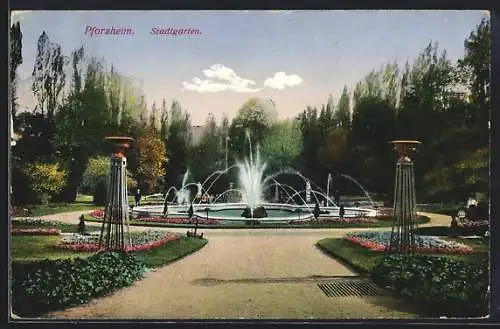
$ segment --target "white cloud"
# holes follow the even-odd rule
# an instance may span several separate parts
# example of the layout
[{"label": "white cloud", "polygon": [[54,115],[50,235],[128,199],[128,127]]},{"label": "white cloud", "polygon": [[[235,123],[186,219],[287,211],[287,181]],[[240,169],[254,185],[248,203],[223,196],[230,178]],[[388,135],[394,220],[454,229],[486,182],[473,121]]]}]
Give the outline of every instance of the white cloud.
[{"label": "white cloud", "polygon": [[265,80],[264,85],[265,86],[273,89],[277,89],[282,90],[286,88],[284,87],[291,87],[299,85],[303,82],[302,78],[297,75],[293,74],[288,75],[284,72],[277,72],[274,76]]},{"label": "white cloud", "polygon": [[240,77],[235,72],[235,71],[221,64],[216,64],[207,69],[202,71],[207,79],[201,79],[197,77],[193,78],[190,82],[182,82],[183,90],[188,91],[195,91],[199,93],[212,92],[230,91],[242,93],[251,93],[260,91],[263,88],[253,88],[250,86],[255,85],[254,81]]}]

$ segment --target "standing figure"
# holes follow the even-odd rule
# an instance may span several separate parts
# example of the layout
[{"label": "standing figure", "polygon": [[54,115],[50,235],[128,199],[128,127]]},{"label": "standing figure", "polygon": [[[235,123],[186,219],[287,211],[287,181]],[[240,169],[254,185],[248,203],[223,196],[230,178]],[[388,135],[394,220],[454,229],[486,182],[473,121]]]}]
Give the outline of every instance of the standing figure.
[{"label": "standing figure", "polygon": [[78,233],[83,235],[85,232],[85,225],[84,216],[83,214],[79,217],[80,221],[78,225]]},{"label": "standing figure", "polygon": [[342,219],[344,218],[345,212],[344,205],[340,205],[339,213],[339,217]]},{"label": "standing figure", "polygon": [[136,190],[135,199],[135,205],[138,206],[142,196],[141,197],[141,192],[139,188]]}]

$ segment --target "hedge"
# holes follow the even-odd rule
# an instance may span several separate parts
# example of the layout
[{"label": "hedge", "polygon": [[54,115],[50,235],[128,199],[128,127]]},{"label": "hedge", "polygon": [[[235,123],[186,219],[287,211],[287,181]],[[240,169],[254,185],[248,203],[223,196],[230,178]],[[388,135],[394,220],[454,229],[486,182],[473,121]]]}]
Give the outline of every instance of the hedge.
[{"label": "hedge", "polygon": [[145,265],[133,255],[128,253],[112,252],[102,252],[85,259],[80,258],[59,260],[45,260],[37,262],[23,263],[12,263],[12,280],[13,312],[21,316],[36,316],[51,311],[85,303],[93,298],[102,296],[126,286],[130,285],[135,281],[143,276],[145,269]]},{"label": "hedge", "polygon": [[468,263],[441,256],[417,255],[393,255],[389,256],[373,269],[371,274],[374,281],[381,285],[390,287],[402,295],[423,303],[434,316],[482,316],[488,314],[488,300],[486,296],[489,282],[489,274],[487,261],[482,259],[476,262]]}]

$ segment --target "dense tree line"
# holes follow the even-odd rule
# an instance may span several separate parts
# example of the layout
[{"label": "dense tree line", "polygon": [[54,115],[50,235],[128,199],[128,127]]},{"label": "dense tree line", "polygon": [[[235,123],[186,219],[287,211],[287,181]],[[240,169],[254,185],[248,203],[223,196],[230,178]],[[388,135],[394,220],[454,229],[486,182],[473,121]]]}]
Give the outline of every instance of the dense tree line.
[{"label": "dense tree line", "polygon": [[[344,87],[337,102],[331,96],[321,108],[308,107],[293,120],[278,120],[277,111],[272,101],[253,97],[243,104],[232,121],[225,117],[219,122],[209,113],[200,142],[194,144],[190,116],[177,101],[148,106],[145,98],[129,79],[101,59],[86,57],[84,46],[65,56],[61,46],[51,41],[45,31],[39,37],[32,89],[37,103],[32,112],[16,112],[16,98],[12,97],[15,130],[23,137],[14,149],[13,184],[18,191],[15,200],[20,203],[33,201],[21,186],[28,179],[25,168],[35,163],[54,165],[63,173],[65,182],[58,193],[53,193],[53,200],[73,201],[78,191],[89,191],[87,171],[94,172],[96,161],[109,153],[110,149],[102,138],[107,135],[125,135],[134,137],[136,141],[128,154],[130,176],[146,193],[163,192],[170,186],[179,186],[187,169],[197,181],[203,181],[214,171],[223,170],[249,154],[249,149],[258,150],[266,161],[270,172],[295,168],[324,189],[329,172],[334,176],[334,186],[344,193],[358,193],[352,182],[340,179],[340,174],[354,176],[371,192],[391,197],[396,156],[389,141],[396,139],[417,139],[423,143],[415,155],[417,192],[420,200],[462,200],[475,191],[486,197],[488,192],[488,151],[490,98],[490,29],[488,21],[483,20],[464,42],[464,55],[454,64],[436,43],[430,43],[414,60],[401,67],[395,62],[371,71],[352,88]],[[11,86],[15,97],[15,71],[21,61],[21,27],[17,24],[11,27]],[[230,172],[213,187],[213,193],[221,193],[237,178]],[[295,186],[304,183],[299,178],[286,175],[279,180]],[[89,161],[94,169],[88,170]]]}]

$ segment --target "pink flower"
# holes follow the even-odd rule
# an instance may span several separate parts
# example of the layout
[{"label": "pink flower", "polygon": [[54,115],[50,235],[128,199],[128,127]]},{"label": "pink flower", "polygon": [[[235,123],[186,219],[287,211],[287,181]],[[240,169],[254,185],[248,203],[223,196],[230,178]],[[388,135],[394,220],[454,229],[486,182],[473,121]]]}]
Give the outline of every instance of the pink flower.
[{"label": "pink flower", "polygon": [[[194,224],[196,223],[196,219],[192,219],[185,217],[169,217],[165,218],[159,217],[145,217],[136,219],[137,221],[144,222],[156,222],[160,223],[181,224]],[[198,219],[198,224],[203,225],[215,225],[219,224],[219,220],[209,219]]]},{"label": "pink flower", "polygon": [[[156,248],[160,247],[172,241],[178,240],[181,236],[179,234],[168,232],[164,237],[159,240],[154,241],[146,243],[139,245],[127,246],[125,251],[129,252],[140,251],[149,251]],[[77,244],[69,242],[61,242],[56,245],[56,247],[67,250],[78,251],[94,252],[98,251],[103,250],[103,247],[99,248],[99,245],[95,243],[83,243]]]},{"label": "pink flower", "polygon": [[97,209],[93,211],[90,213],[90,217],[91,216],[95,218],[100,219],[104,218],[105,210],[101,209]]},{"label": "pink flower", "polygon": [[[469,246],[464,245],[456,248],[451,248],[445,247],[441,248],[433,247],[422,247],[414,246],[413,249],[416,252],[420,253],[443,254],[472,254],[474,253],[473,249]],[[385,245],[362,239],[358,237],[352,237],[346,236],[343,240],[349,241],[367,249],[374,251],[381,252],[388,250]]]}]

